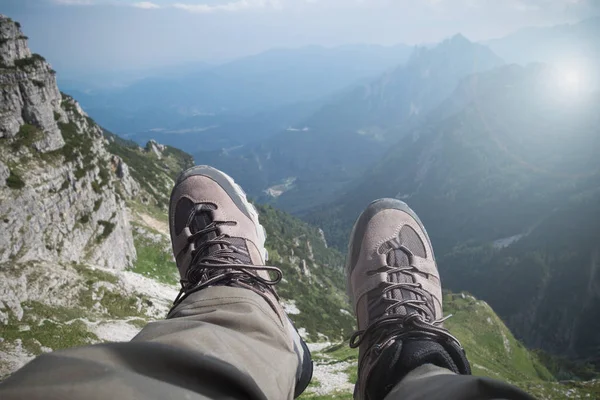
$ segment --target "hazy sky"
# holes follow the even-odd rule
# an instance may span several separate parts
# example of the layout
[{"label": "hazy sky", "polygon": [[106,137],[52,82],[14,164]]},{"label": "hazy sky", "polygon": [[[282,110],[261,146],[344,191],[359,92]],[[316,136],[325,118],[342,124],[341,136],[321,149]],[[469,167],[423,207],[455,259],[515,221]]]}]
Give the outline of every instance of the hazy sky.
[{"label": "hazy sky", "polygon": [[433,42],[459,32],[476,41],[501,36],[525,26],[549,25],[574,21],[599,14],[600,0],[155,0],[149,1],[127,0],[0,0],[0,12],[20,21],[34,51],[43,54],[59,70],[75,71],[80,70],[97,71],[141,68],[203,60],[218,61],[255,53],[274,47],[295,47],[312,44],[328,46],[357,43],[372,43],[388,45],[399,43],[415,44]]}]

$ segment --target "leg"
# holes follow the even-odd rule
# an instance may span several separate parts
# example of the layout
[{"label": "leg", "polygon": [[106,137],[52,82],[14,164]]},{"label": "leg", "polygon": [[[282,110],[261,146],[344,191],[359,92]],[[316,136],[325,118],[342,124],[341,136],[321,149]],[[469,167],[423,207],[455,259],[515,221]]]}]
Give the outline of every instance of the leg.
[{"label": "leg", "polygon": [[359,218],[352,231],[348,252],[346,268],[349,292],[355,309],[359,329],[351,339],[351,346],[359,348],[359,377],[355,392],[356,400],[407,399],[490,399],[494,398],[531,399],[527,394],[506,384],[490,379],[470,376],[470,364],[459,342],[443,326],[441,283],[431,243],[423,225],[414,212],[403,202],[393,199],[384,199],[373,202]]},{"label": "leg", "polygon": [[500,399],[523,400],[535,400],[531,396],[517,388],[503,382],[487,378],[468,375],[457,375],[447,369],[431,364],[425,364],[412,371],[397,384],[385,398],[385,400],[408,400],[429,399],[434,400],[457,399]]},{"label": "leg", "polygon": [[[209,167],[196,167],[185,172],[178,180],[171,198],[170,223],[173,246],[182,279],[183,288],[166,320],[149,324],[131,342],[99,345],[53,353],[39,357],[0,385],[0,398],[5,399],[37,398],[82,399],[130,398],[135,399],[290,399],[299,394],[308,384],[312,370],[309,353],[281,307],[272,285],[279,281],[282,273],[275,268],[264,266],[264,232],[258,222],[258,216],[239,187],[224,174]],[[278,278],[272,279],[268,272],[275,272]]]}]

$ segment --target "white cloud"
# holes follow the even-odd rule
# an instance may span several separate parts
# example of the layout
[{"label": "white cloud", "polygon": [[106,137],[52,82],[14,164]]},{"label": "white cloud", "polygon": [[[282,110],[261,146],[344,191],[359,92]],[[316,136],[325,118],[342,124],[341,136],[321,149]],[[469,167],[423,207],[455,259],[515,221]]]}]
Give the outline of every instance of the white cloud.
[{"label": "white cloud", "polygon": [[202,4],[198,4],[176,3],[172,5],[172,7],[183,10],[196,13],[209,13],[222,11],[225,12],[233,12],[251,9],[271,7],[274,8],[281,8],[280,0],[239,0],[223,4],[212,5]]},{"label": "white cloud", "polygon": [[136,8],[145,9],[157,9],[161,8],[159,5],[151,2],[143,1],[144,2],[133,3],[132,6]]}]

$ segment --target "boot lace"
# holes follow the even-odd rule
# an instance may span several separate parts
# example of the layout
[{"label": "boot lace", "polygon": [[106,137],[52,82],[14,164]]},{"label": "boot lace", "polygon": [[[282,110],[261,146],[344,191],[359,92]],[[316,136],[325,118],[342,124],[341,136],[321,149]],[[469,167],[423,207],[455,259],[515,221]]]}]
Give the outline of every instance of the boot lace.
[{"label": "boot lace", "polygon": [[[383,289],[381,300],[389,305],[385,308],[384,317],[380,318],[369,325],[366,329],[355,331],[350,340],[350,347],[354,348],[359,347],[367,337],[379,338],[372,341],[376,343],[374,351],[381,350],[394,341],[400,339],[427,337],[433,339],[453,340],[460,345],[458,339],[441,326],[451,315],[436,320],[432,308],[428,307],[428,302],[426,298],[427,293],[419,283],[399,282],[390,285]],[[414,275],[417,271],[416,266],[407,266],[395,267],[388,265],[384,268],[389,277],[396,273],[406,274],[412,277],[414,282]],[[415,299],[395,299],[391,296],[386,296],[387,293],[398,289],[402,289],[416,294]],[[408,257],[412,265],[413,254],[404,244],[397,247],[387,249],[385,254],[398,249],[404,252]],[[399,315],[398,309],[402,306],[409,307],[413,310],[406,315]],[[379,270],[372,273],[379,273]]]},{"label": "boot lace", "polygon": [[[239,286],[253,289],[257,288],[261,291],[269,290],[277,297],[276,292],[270,288],[282,280],[283,274],[279,268],[271,266],[258,266],[250,264],[243,260],[250,260],[250,255],[246,249],[236,245],[230,237],[222,234],[206,240],[201,241],[206,235],[218,232],[220,226],[238,224],[234,221],[221,221],[213,220],[205,227],[189,236],[188,241],[192,249],[192,259],[185,278],[180,281],[182,287],[174,303],[175,307],[191,294],[207,287],[216,285]],[[186,226],[190,226],[195,217],[207,209],[201,204],[197,204],[191,211]],[[266,279],[258,275],[259,270],[275,274],[275,279]]]}]

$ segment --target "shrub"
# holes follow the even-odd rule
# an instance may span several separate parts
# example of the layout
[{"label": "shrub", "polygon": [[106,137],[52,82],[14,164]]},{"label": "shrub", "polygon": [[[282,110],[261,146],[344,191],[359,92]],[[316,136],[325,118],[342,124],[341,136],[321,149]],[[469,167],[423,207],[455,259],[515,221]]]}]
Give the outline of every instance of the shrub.
[{"label": "shrub", "polygon": [[37,64],[39,62],[46,62],[45,58],[38,54],[33,53],[30,57],[18,60],[15,60],[14,63],[17,68],[23,68]]},{"label": "shrub", "polygon": [[100,167],[99,173],[99,177],[101,180],[101,186],[107,185],[110,180],[110,174],[107,168],[103,167]]},{"label": "shrub", "polygon": [[84,164],[86,164],[86,158],[91,158],[91,142],[87,136],[78,132],[75,124],[71,122],[67,123],[59,123],[58,124],[62,134],[65,144],[61,150],[65,158],[65,161],[71,162],[76,160],[79,152],[84,158]]},{"label": "shrub", "polygon": [[101,185],[96,181],[92,181],[91,186],[95,193],[100,194],[102,193]]},{"label": "shrub", "polygon": [[115,224],[109,221],[102,220],[98,220],[98,224],[103,227],[103,232],[98,236],[96,240],[97,242],[101,242],[107,238],[114,231],[115,225]]},{"label": "shrub", "polygon": [[94,202],[94,209],[93,207],[94,212],[97,212],[100,208],[102,204],[102,197]]},{"label": "shrub", "polygon": [[30,147],[34,143],[42,138],[42,132],[36,127],[32,125],[28,124],[23,124],[20,128],[18,133],[16,134],[13,142],[11,146],[14,151],[18,151],[19,147],[25,146]]},{"label": "shrub", "polygon": [[74,173],[75,178],[78,180],[82,179],[85,175],[86,174],[86,170],[83,168],[77,168],[75,172]]},{"label": "shrub", "polygon": [[25,185],[24,181],[21,178],[21,177],[12,170],[10,170],[10,172],[9,176],[6,181],[7,186],[12,189],[22,189]]}]

